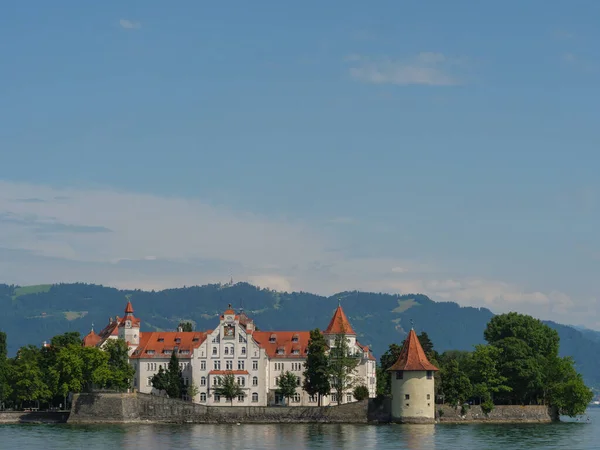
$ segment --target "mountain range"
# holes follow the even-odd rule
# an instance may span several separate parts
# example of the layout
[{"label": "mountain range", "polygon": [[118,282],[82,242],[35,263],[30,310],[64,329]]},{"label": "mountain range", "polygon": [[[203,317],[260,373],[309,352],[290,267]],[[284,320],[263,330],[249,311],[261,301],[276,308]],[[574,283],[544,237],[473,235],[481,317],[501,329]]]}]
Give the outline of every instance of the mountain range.
[{"label": "mountain range", "polygon": [[[30,344],[39,345],[53,336],[68,331],[79,331],[85,336],[93,326],[97,332],[108,323],[110,317],[122,315],[127,299],[131,300],[137,317],[142,319],[142,331],[174,330],[182,320],[192,321],[196,330],[213,329],[221,313],[231,304],[236,309],[243,309],[261,330],[306,330],[326,327],[339,301],[343,307],[362,343],[370,346],[377,358],[393,343],[401,343],[412,325],[417,332],[426,331],[439,352],[450,350],[471,350],[475,344],[484,343],[483,332],[493,313],[485,308],[462,307],[452,302],[435,302],[423,294],[395,295],[354,291],[340,293],[327,297],[304,292],[280,292],[269,289],[262,289],[246,283],[211,284],[158,291],[124,290],[92,284],[75,283],[50,285],[20,286],[0,284],[0,329],[8,334],[8,353],[14,355],[19,347]],[[559,333],[561,340],[560,355],[572,357],[589,386],[600,387],[600,332],[545,321]]]}]

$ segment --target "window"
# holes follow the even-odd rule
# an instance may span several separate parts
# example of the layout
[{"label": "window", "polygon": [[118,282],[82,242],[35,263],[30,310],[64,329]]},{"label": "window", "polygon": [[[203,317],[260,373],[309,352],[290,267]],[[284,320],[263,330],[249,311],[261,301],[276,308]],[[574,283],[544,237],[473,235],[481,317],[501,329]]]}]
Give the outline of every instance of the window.
[{"label": "window", "polygon": [[258,386],[258,377],[254,376],[252,379],[252,385],[254,386]]},{"label": "window", "polygon": [[293,335],[292,340],[292,342],[298,342],[299,339],[298,335]]},{"label": "window", "polygon": [[214,402],[216,403],[220,402],[220,394],[216,393],[214,395]]},{"label": "window", "polygon": [[204,377],[201,377],[200,381],[200,385],[203,386],[207,385],[206,384],[206,377],[202,376]]},{"label": "window", "polygon": [[353,400],[353,395],[351,394],[347,394],[347,395],[346,401],[348,402],[352,402]]},{"label": "window", "polygon": [[240,386],[245,386],[245,378],[243,377],[238,377],[237,380],[237,384]]},{"label": "window", "polygon": [[245,370],[245,364],[244,360],[238,360],[238,370]]},{"label": "window", "polygon": [[301,399],[301,397],[299,393],[295,393],[293,397],[292,396],[292,401],[295,403],[299,403]]},{"label": "window", "polygon": [[373,385],[375,384],[375,377],[370,377],[370,384]]},{"label": "window", "polygon": [[315,395],[311,395],[308,400],[310,404],[311,403],[316,403],[317,401],[317,396]]},{"label": "window", "polygon": [[221,369],[221,365],[219,360],[215,360],[217,361],[214,361],[214,370],[219,370]]},{"label": "window", "polygon": [[284,348],[280,347],[277,350],[277,354],[279,355],[283,355],[285,353]]},{"label": "window", "polygon": [[272,334],[269,339],[269,342],[272,343],[276,342],[276,335],[274,334]]},{"label": "window", "polygon": [[237,400],[238,398],[238,402],[243,402],[244,400],[244,394],[240,394],[242,395],[238,395]]},{"label": "window", "polygon": [[152,386],[152,377],[148,377],[147,380],[147,386],[150,387]]},{"label": "window", "polygon": [[225,355],[229,355],[229,347],[226,346],[224,349],[224,353]]},{"label": "window", "polygon": [[212,350],[212,355],[217,355],[217,347],[213,347]]},{"label": "window", "polygon": [[253,364],[252,369],[254,370],[258,370],[258,361],[253,361]]},{"label": "window", "polygon": [[302,369],[302,363],[292,363],[292,371],[301,371]]},{"label": "window", "polygon": [[396,378],[397,380],[402,379],[403,379],[403,371],[396,371]]},{"label": "window", "polygon": [[166,350],[166,348],[163,352],[168,355],[172,354],[172,350]]},{"label": "window", "polygon": [[176,339],[175,337],[175,342],[178,343],[182,342],[181,341],[181,338],[177,337]]},{"label": "window", "polygon": [[201,361],[200,368],[202,371],[206,370],[206,361]]},{"label": "window", "polygon": [[336,403],[337,403],[337,394],[331,394],[331,402]]},{"label": "window", "polygon": [[293,349],[292,354],[297,355],[299,355],[300,354],[300,350],[298,349]]},{"label": "window", "polygon": [[184,377],[184,385],[187,386],[189,385],[189,379],[186,377]]},{"label": "window", "polygon": [[146,353],[150,355],[156,354],[155,353],[155,351],[153,350],[146,350]]},{"label": "window", "polygon": [[427,371],[427,379],[432,379],[433,377],[433,371]]},{"label": "window", "polygon": [[229,360],[227,361],[226,362],[226,370],[232,370],[233,368],[233,361]]},{"label": "window", "polygon": [[156,340],[159,342],[164,342],[164,338],[160,337]]},{"label": "window", "polygon": [[405,394],[405,400],[409,400],[410,399],[410,395],[409,394]]},{"label": "window", "polygon": [[296,382],[297,386],[300,386],[301,382],[301,381],[300,377],[296,377]]},{"label": "window", "polygon": [[258,402],[258,393],[254,392],[256,393],[252,393],[252,402]]},{"label": "window", "polygon": [[241,354],[244,355],[246,354],[246,347],[241,347]]},{"label": "window", "polygon": [[244,341],[244,339],[242,335],[240,334],[238,334],[238,341],[239,343],[243,343]]},{"label": "window", "polygon": [[202,402],[206,402],[206,394],[207,393],[203,392],[200,395],[200,401]]},{"label": "window", "polygon": [[427,400],[430,400],[430,394],[427,394]]}]

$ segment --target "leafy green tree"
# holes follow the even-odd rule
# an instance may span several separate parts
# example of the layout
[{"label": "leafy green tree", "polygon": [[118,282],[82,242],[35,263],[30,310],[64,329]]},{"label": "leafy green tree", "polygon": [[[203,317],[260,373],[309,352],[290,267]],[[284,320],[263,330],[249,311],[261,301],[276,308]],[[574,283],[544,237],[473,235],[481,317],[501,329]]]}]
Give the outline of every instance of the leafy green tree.
[{"label": "leafy green tree", "polygon": [[283,371],[279,377],[278,376],[277,383],[278,388],[277,390],[278,394],[287,399],[287,403],[289,406],[289,399],[295,395],[298,384],[298,377],[290,371],[286,371],[284,374]]},{"label": "leafy green tree", "polygon": [[193,332],[193,326],[192,322],[188,321],[182,321],[181,323],[180,321],[178,328],[181,328],[183,332]]},{"label": "leafy green tree", "polygon": [[91,390],[95,386],[103,388],[105,387],[111,378],[111,372],[108,364],[109,354],[96,347],[83,347],[79,349],[82,361],[82,390]]},{"label": "leafy green tree", "polygon": [[152,376],[151,381],[152,386],[159,391],[163,391],[167,392],[169,385],[169,377],[166,371],[165,371],[161,365],[158,372]]},{"label": "leafy green tree", "polygon": [[548,375],[547,396],[548,403],[554,406],[558,409],[559,414],[567,415],[572,417],[584,413],[593,396],[593,392],[586,386],[580,374],[576,372],[572,358],[557,358],[550,367],[550,371]]},{"label": "leafy green tree", "polygon": [[186,388],[186,394],[192,402],[194,399],[199,393],[200,392],[198,386],[194,383],[192,378],[189,385]]},{"label": "leafy green tree", "polygon": [[69,392],[81,392],[84,383],[83,376],[83,368],[84,364],[80,354],[81,346],[70,344],[59,349],[56,356],[56,365],[51,369],[57,373],[58,380],[57,387],[58,389],[57,394],[63,397],[64,405],[66,405],[66,398]]},{"label": "leafy green tree", "polygon": [[109,339],[104,346],[104,350],[108,355],[108,366],[111,375],[106,384],[107,387],[118,390],[128,390],[131,386],[135,371],[128,361],[128,347],[126,342],[121,339]]},{"label": "leafy green tree", "polygon": [[388,349],[380,358],[380,364],[377,370],[377,395],[391,395],[391,374],[387,371],[399,358],[402,346],[394,343],[389,345]]},{"label": "leafy green tree", "polygon": [[318,406],[321,406],[322,397],[329,395],[331,390],[329,374],[329,360],[327,354],[327,347],[325,339],[319,329],[315,329],[310,332],[310,337],[308,345],[308,354],[305,364],[303,388],[310,396],[317,396],[318,402]]},{"label": "leafy green tree", "polygon": [[334,345],[330,350],[329,357],[329,371],[331,378],[331,387],[337,392],[338,404],[342,404],[344,399],[344,393],[354,387],[355,377],[355,370],[359,362],[358,357],[352,354],[349,347],[346,334],[341,332],[335,336]]},{"label": "leafy green tree", "polygon": [[464,373],[461,369],[457,360],[451,360],[448,364],[441,369],[441,387],[444,397],[444,401],[455,407],[463,403],[471,396],[472,388],[469,378]]},{"label": "leafy green tree", "polygon": [[6,333],[0,331],[0,410],[3,409],[4,405],[6,401],[10,396],[12,392],[9,382],[9,362],[7,356],[7,346]]},{"label": "leafy green tree", "polygon": [[221,384],[215,389],[215,393],[225,398],[233,405],[233,399],[245,395],[243,388],[237,383],[235,375],[231,372],[224,375],[221,379]]},{"label": "leafy green tree", "polygon": [[486,403],[487,407],[491,412],[490,406],[493,410],[493,399],[496,394],[501,393],[510,392],[511,388],[506,384],[508,379],[501,374],[498,366],[501,357],[502,349],[496,347],[483,345],[477,345],[466,365],[468,374],[473,387],[473,396],[479,398],[480,404]]},{"label": "leafy green tree", "polygon": [[181,398],[184,393],[185,389],[182,373],[180,369],[179,361],[176,354],[176,349],[171,354],[166,373],[168,382],[167,386],[166,391],[170,398]]},{"label": "leafy green tree", "polygon": [[353,393],[354,398],[358,401],[361,401],[366,399],[369,398],[369,392],[368,388],[364,385],[359,385],[354,388]]},{"label": "leafy green tree", "polygon": [[16,402],[22,404],[22,402],[40,402],[47,401],[51,398],[52,394],[44,380],[44,375],[40,368],[41,351],[34,346],[28,346],[20,348],[13,364],[13,369],[11,372],[11,378],[9,381],[13,390],[13,395]]},{"label": "leafy green tree", "polygon": [[53,337],[50,342],[50,346],[55,349],[59,349],[65,347],[67,347],[72,345],[77,346],[81,346],[82,341],[81,336],[79,332],[67,332]]}]

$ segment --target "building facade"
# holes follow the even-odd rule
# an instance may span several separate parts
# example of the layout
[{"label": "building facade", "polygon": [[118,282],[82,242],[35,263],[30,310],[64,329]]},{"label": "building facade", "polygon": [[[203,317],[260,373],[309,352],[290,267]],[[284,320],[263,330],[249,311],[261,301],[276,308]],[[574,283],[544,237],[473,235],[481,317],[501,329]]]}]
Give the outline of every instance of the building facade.
[{"label": "building facade", "polygon": [[[263,406],[287,403],[278,393],[278,378],[289,370],[299,379],[296,393],[289,401],[289,406],[317,406],[317,398],[309,396],[302,388],[304,367],[308,352],[310,331],[257,331],[253,320],[244,313],[234,311],[230,306],[220,317],[219,322],[214,329],[202,332],[185,332],[180,329],[174,332],[140,332],[140,319],[134,317],[132,304],[128,302],[124,317],[113,320],[97,335],[93,330],[84,338],[84,345],[102,347],[108,339],[122,338],[128,343],[130,350],[130,361],[135,369],[134,388],[143,393],[157,393],[152,386],[151,379],[161,368],[166,369],[172,354],[176,351],[185,385],[194,384],[199,393],[192,400],[197,403],[209,405],[230,404],[216,392],[224,375],[232,373],[245,393],[232,403],[238,406]],[[376,397],[376,360],[368,347],[360,344],[340,304],[323,334],[330,349],[335,346],[336,337],[343,334],[347,340],[349,351],[359,361],[351,376],[353,381],[352,386],[363,385],[368,388],[370,397]],[[330,396],[322,398],[321,405],[355,402],[351,387],[347,392],[338,393],[333,391]]]}]

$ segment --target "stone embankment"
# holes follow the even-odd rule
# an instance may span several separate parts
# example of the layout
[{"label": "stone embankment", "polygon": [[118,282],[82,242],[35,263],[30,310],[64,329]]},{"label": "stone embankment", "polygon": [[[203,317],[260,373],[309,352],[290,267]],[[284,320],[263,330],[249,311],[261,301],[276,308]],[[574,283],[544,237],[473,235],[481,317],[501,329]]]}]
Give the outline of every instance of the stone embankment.
[{"label": "stone embankment", "polygon": [[17,423],[66,423],[70,413],[67,411],[57,411],[59,412],[51,411],[47,412],[41,411],[30,412],[24,411],[0,411],[0,424]]},{"label": "stone embankment", "polygon": [[[330,407],[267,407],[205,406],[168,398],[138,393],[95,393],[90,394],[76,394],[73,399],[73,404],[68,423],[211,423],[340,423],[357,424],[390,422],[391,399],[387,398],[380,401],[376,399]],[[479,406],[473,406],[463,411],[446,405],[438,405],[436,409],[437,423],[475,423],[479,422],[502,423],[551,422],[557,420],[555,412],[545,406],[497,406],[489,414],[485,415]]]},{"label": "stone embankment", "polygon": [[477,422],[500,423],[546,423],[558,421],[558,416],[555,410],[546,406],[530,405],[526,406],[514,405],[503,405],[497,406],[489,413],[485,415],[480,406],[471,406],[463,411],[461,407],[455,408],[448,405],[436,405],[436,418],[439,423],[470,423]]},{"label": "stone embankment", "polygon": [[205,406],[168,398],[136,393],[127,394],[109,393],[99,393],[97,394],[76,394],[73,399],[73,404],[68,423],[138,423],[142,422],[165,423],[368,423],[368,402],[366,401],[331,407],[271,407]]}]

